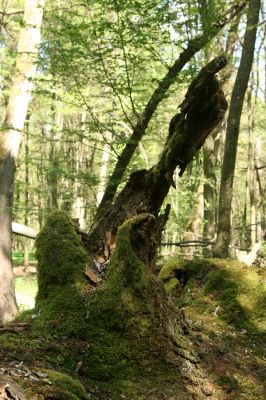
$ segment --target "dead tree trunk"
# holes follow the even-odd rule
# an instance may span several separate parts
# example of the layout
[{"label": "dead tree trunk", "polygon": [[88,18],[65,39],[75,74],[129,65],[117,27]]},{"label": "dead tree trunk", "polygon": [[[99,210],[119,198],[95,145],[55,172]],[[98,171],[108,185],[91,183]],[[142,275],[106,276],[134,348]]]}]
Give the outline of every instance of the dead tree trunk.
[{"label": "dead tree trunk", "polygon": [[146,232],[138,237],[144,257],[144,262],[148,265],[152,265],[154,260],[156,248],[160,242],[161,233],[168,217],[170,207],[167,207],[165,214],[159,216],[160,209],[171,185],[175,186],[173,176],[175,169],[179,166],[181,176],[212,130],[222,119],[227,108],[225,97],[215,76],[227,63],[225,56],[219,56],[202,69],[189,87],[187,93],[178,113],[171,119],[168,137],[158,163],[148,170],[140,170],[131,174],[128,182],[113,204],[109,207],[107,211],[96,220],[92,230],[86,239],[85,245],[92,254],[105,262],[110,256],[118,227],[128,218],[138,214],[145,213],[153,214],[156,218],[149,229],[149,234]]},{"label": "dead tree trunk", "polygon": [[247,3],[247,0],[239,0],[223,15],[219,16],[214,22],[210,24],[206,32],[192,39],[188,42],[187,46],[174,63],[169,69],[166,74],[159,83],[146,105],[136,124],[128,141],[120,156],[113,172],[110,177],[103,197],[98,209],[96,218],[100,218],[101,214],[104,214],[113,200],[119,184],[130,161],[140,141],[144,135],[150,121],[160,102],[164,99],[167,92],[171,85],[176,81],[176,77],[187,63],[191,60],[194,55],[210,42],[215,36],[224,26],[235,18],[245,7]]}]

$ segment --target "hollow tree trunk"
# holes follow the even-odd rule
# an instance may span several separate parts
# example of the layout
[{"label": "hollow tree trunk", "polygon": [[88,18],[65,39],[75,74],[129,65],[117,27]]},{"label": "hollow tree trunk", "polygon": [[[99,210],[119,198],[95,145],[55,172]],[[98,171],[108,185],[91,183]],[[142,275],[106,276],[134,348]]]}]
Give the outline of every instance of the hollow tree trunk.
[{"label": "hollow tree trunk", "polygon": [[171,185],[175,186],[173,178],[174,171],[179,165],[181,176],[212,130],[222,119],[227,108],[226,100],[217,80],[214,75],[225,66],[227,62],[224,56],[216,58],[201,70],[189,87],[184,101],[180,106],[180,112],[172,118],[169,128],[169,134],[158,163],[148,170],[140,170],[132,173],[127,184],[117,198],[115,202],[100,218],[96,219],[94,226],[86,242],[86,246],[93,255],[100,256],[104,259],[108,259],[113,245],[118,227],[129,217],[142,213],[149,213],[154,215],[157,219],[152,229],[151,237],[143,235],[141,246],[145,255],[144,259],[145,265],[153,265],[156,248],[159,243],[162,230],[166,222],[169,211],[169,206],[165,214],[158,217],[161,207]]},{"label": "hollow tree trunk", "polygon": [[42,18],[44,4],[44,0],[26,0],[24,11],[24,27],[21,31],[18,46],[18,52],[16,64],[16,70],[11,89],[5,117],[4,125],[0,137],[0,225],[1,229],[0,240],[0,323],[5,323],[14,318],[17,312],[17,308],[14,291],[11,254],[12,244],[12,233],[11,228],[15,166],[20,144],[21,134],[26,117],[29,102],[33,85],[33,80],[36,70],[37,47],[40,42],[40,29]]},{"label": "hollow tree trunk", "polygon": [[256,37],[257,25],[258,24],[261,0],[250,0],[247,16],[247,25],[244,39],[243,48],[240,64],[232,94],[229,112],[226,136],[225,147],[220,189],[218,217],[217,240],[214,250],[215,257],[227,258],[229,250],[231,225],[231,213],[233,190],[233,184],[240,124],[242,109],[253,60]]}]

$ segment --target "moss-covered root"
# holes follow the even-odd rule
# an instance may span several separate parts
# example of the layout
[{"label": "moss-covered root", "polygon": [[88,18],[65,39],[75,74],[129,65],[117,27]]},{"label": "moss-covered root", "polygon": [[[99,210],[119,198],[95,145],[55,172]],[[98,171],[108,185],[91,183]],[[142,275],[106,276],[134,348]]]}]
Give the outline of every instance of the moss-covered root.
[{"label": "moss-covered root", "polygon": [[149,281],[151,274],[147,267],[141,262],[132,246],[131,237],[133,230],[136,229],[151,218],[155,218],[149,214],[140,214],[124,222],[118,230],[116,240],[116,253],[111,261],[107,278],[107,283],[111,290],[121,289],[121,287],[130,287],[134,290],[141,291],[148,287]]},{"label": "moss-covered root", "polygon": [[119,228],[116,240],[116,251],[110,262],[106,279],[97,291],[90,294],[88,311],[89,311],[88,321],[89,329],[88,334],[94,342],[87,365],[91,375],[101,379],[116,379],[120,376],[127,377],[134,372],[136,360],[138,360],[138,370],[142,362],[143,355],[150,351],[150,347],[156,347],[156,357],[160,359],[158,337],[162,336],[163,330],[160,318],[161,308],[157,305],[165,302],[163,285],[153,276],[148,268],[138,258],[131,243],[131,233],[151,217],[147,213],[128,220]]},{"label": "moss-covered root", "polygon": [[82,336],[85,331],[85,307],[83,295],[86,284],[84,273],[84,266],[90,261],[88,255],[83,247],[79,237],[76,232],[73,224],[68,214],[64,211],[56,210],[49,216],[45,225],[36,240],[36,255],[38,262],[37,274],[38,282],[38,291],[36,299],[37,318],[34,320],[33,328],[44,333],[59,333],[65,336]]},{"label": "moss-covered root", "polygon": [[55,371],[49,370],[45,370],[46,374],[48,375],[48,379],[50,386],[52,389],[53,395],[57,394],[59,398],[66,400],[87,400],[88,396],[83,385],[79,381],[74,379],[68,375],[64,374]]}]

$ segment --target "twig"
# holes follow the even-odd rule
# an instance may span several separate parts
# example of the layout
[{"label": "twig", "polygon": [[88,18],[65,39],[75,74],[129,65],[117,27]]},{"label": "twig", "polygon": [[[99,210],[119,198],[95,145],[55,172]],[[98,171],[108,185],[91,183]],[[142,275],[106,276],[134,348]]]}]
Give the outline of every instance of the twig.
[{"label": "twig", "polygon": [[177,246],[181,247],[200,246],[204,246],[214,245],[215,243],[215,241],[210,241],[192,240],[186,240],[188,241],[174,242],[165,242],[161,243],[161,246]]}]

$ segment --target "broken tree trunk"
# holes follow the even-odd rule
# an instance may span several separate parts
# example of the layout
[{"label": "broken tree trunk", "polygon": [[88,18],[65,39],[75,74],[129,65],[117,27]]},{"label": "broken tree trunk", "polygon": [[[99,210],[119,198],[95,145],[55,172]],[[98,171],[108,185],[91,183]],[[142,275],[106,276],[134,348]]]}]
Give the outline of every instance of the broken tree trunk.
[{"label": "broken tree trunk", "polygon": [[207,45],[210,40],[214,38],[217,33],[228,23],[238,16],[247,4],[247,0],[239,0],[223,14],[217,17],[214,22],[210,24],[207,30],[202,34],[191,39],[184,50],[169,69],[152,94],[137,122],[133,129],[132,133],[123,150],[120,156],[113,172],[109,179],[104,195],[97,211],[97,218],[106,211],[107,206],[112,203],[113,200],[125,171],[140,141],[144,135],[150,121],[159,104],[164,98],[170,86],[176,81],[176,77],[187,63],[191,60],[194,55]]},{"label": "broken tree trunk", "polygon": [[138,237],[145,255],[144,263],[148,265],[153,265],[156,248],[160,242],[161,233],[168,217],[170,207],[167,207],[165,214],[158,216],[163,202],[171,185],[174,186],[173,175],[175,169],[179,167],[181,177],[188,165],[204,143],[208,135],[219,122],[223,119],[227,106],[224,94],[215,75],[228,63],[224,55],[214,59],[201,70],[189,87],[187,93],[178,113],[171,119],[168,137],[158,163],[148,170],[140,170],[131,174],[128,182],[113,204],[96,220],[93,227],[84,244],[91,254],[106,261],[110,256],[114,246],[117,229],[124,221],[132,216],[143,213],[153,214],[156,218],[152,227],[149,227],[149,234],[145,233],[142,237]]}]

